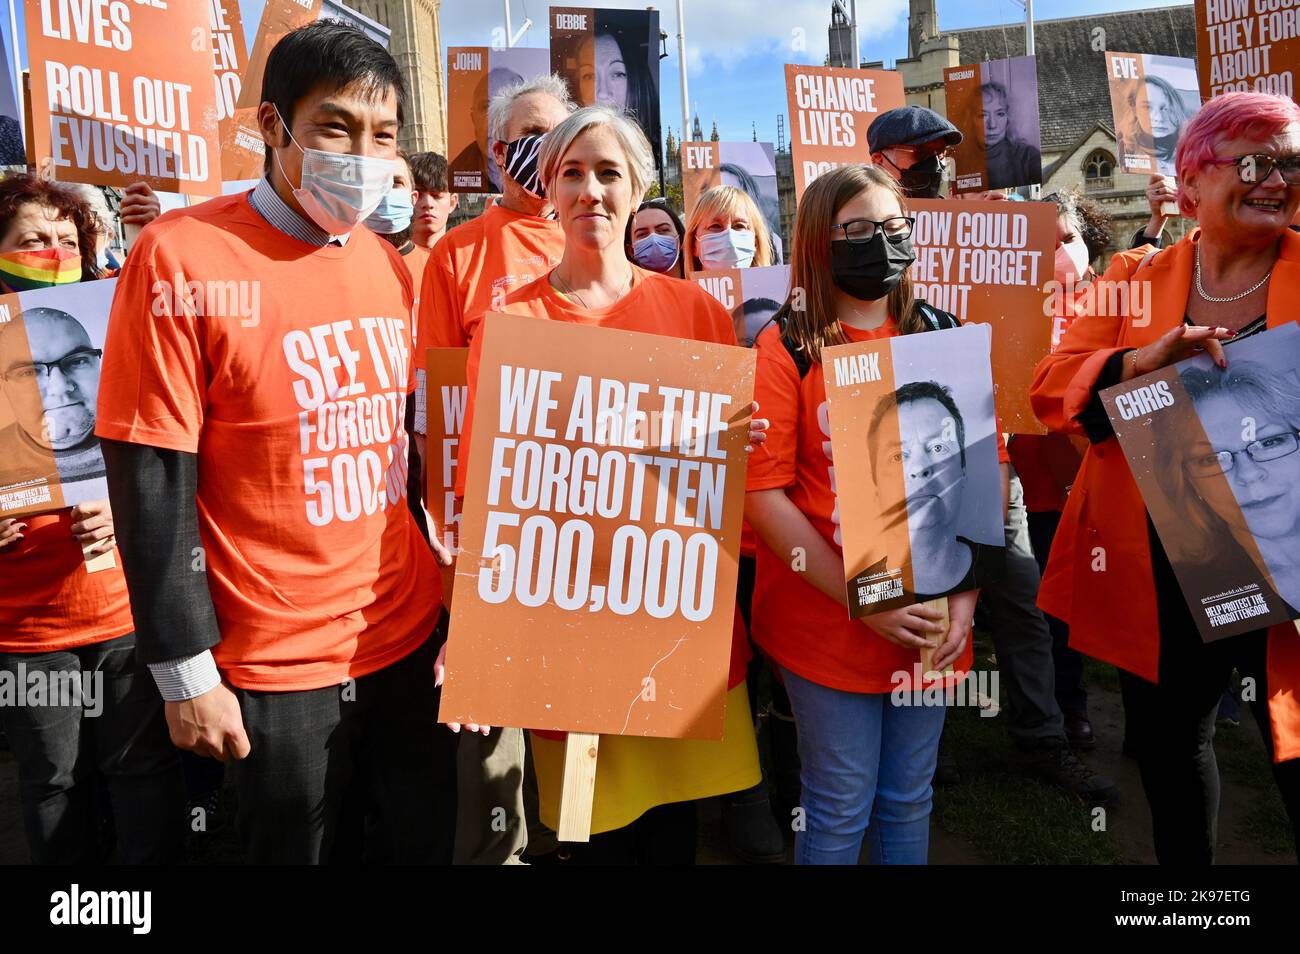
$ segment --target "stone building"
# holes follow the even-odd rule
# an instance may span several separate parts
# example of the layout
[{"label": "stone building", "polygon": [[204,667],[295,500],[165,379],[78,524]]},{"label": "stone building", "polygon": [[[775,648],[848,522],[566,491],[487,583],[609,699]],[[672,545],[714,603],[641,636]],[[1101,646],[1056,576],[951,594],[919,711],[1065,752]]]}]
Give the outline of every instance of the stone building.
[{"label": "stone building", "polygon": [[[1115,247],[1125,247],[1129,236],[1150,218],[1144,194],[1147,177],[1122,172],[1117,161],[1116,139],[1105,71],[1105,50],[1196,57],[1194,7],[1184,5],[1039,21],[1034,29],[1044,181],[1043,194],[1076,187],[1107,209],[1115,219]],[[935,0],[910,0],[908,57],[897,60],[894,67],[903,76],[907,102],[945,112],[943,73],[947,67],[1025,55],[1024,24],[1017,23],[950,31],[941,31]],[[1175,219],[1167,229],[1176,238],[1187,232],[1188,220]],[[881,63],[863,65],[881,69]]]},{"label": "stone building", "polygon": [[440,0],[346,0],[347,6],[387,27],[390,32],[389,50],[402,71],[408,87],[409,101],[406,120],[398,142],[408,152],[432,151],[445,154],[447,142],[446,103],[439,22]]}]

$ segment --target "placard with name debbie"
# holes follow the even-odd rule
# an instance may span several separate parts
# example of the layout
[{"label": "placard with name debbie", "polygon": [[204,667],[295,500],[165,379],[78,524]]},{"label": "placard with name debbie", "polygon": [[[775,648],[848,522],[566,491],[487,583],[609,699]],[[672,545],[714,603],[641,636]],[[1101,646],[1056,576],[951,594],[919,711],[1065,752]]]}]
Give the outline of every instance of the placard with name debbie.
[{"label": "placard with name debbie", "polygon": [[822,350],[833,458],[832,485],[836,491],[850,616],[863,617],[979,587],[1000,567],[1004,537],[1001,490],[990,365],[990,327],[969,324],[958,328],[833,346]]},{"label": "placard with name debbie", "polygon": [[902,75],[892,71],[807,66],[785,64],[786,89],[790,121],[790,139],[797,200],[801,198],[808,184],[818,176],[840,165],[870,161],[866,131],[877,114],[905,105]]},{"label": "placard with name debbie", "polygon": [[142,180],[158,191],[211,196],[220,195],[221,173],[211,17],[209,0],[169,0],[161,2],[26,0],[26,24],[31,75],[32,153],[38,174],[58,180],[124,187]]},{"label": "placard with name debbie", "polygon": [[1226,345],[1227,369],[1219,369],[1208,356],[1198,356],[1102,391],[1102,399],[1146,505],[1202,637],[1209,641],[1288,621],[1300,615],[1300,369],[1300,327],[1291,323]]},{"label": "placard with name debbie", "polygon": [[721,739],[733,627],[749,417],[755,360],[751,349],[491,313],[487,315],[472,418],[457,575],[440,720],[582,732],[684,738]]}]

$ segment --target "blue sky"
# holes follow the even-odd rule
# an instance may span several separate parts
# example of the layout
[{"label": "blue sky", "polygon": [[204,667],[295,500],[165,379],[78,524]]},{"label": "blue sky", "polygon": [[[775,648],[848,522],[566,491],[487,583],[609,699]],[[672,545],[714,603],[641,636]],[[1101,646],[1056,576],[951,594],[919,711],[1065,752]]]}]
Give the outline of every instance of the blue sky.
[{"label": "blue sky", "polygon": [[[760,140],[775,141],[777,115],[787,112],[782,66],[786,62],[821,64],[826,54],[831,0],[685,0],[688,82],[692,113],[698,110],[706,137],[715,118],[723,139],[749,139],[755,122]],[[859,0],[863,59],[891,64],[906,53],[907,0]],[[444,0],[440,6],[443,46],[492,45],[492,29],[504,26],[502,0]],[[1023,9],[1012,0],[938,0],[939,25],[946,30],[1004,23],[1023,23]],[[668,35],[668,57],[660,61],[663,124],[677,131],[681,124],[680,89],[675,0],[659,0],[660,26]],[[1038,20],[1172,5],[1164,0],[1036,0],[1035,15]],[[536,22],[518,45],[546,47],[545,13],[549,5],[535,0],[509,0],[516,31],[527,16]],[[241,10],[250,39],[264,0],[241,0]],[[651,4],[644,0],[604,0],[603,7],[641,9]],[[0,4],[0,27],[6,52],[11,49],[7,10]],[[23,2],[14,0],[22,38]]]},{"label": "blue sky", "polygon": [[[759,141],[776,141],[776,116],[787,112],[782,65],[786,63],[822,64],[826,55],[831,0],[685,0],[688,87],[692,116],[697,109],[706,138],[715,118],[722,139],[751,139],[751,123],[756,123]],[[863,60],[885,62],[887,66],[907,54],[907,0],[859,0]],[[444,46],[492,44],[491,29],[503,24],[503,4],[498,0],[443,0],[441,19]],[[662,122],[677,132],[681,125],[679,66],[675,0],[605,0],[603,7],[641,9],[653,4],[660,9],[660,29],[668,34],[668,57],[660,61]],[[1024,22],[1024,10],[1012,0],[937,0],[940,30]],[[1036,0],[1036,20],[1174,5],[1170,0]],[[526,14],[536,22],[518,46],[546,46],[545,5],[537,0],[510,0],[514,27],[517,31]],[[804,49],[794,48],[802,37]]]}]

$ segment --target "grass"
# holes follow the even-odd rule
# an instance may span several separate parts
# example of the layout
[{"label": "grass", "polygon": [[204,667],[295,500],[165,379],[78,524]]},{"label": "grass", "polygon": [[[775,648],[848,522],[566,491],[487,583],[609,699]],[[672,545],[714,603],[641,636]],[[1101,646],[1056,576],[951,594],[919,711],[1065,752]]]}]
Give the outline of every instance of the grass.
[{"label": "grass", "polygon": [[[936,789],[934,814],[936,824],[946,832],[965,838],[984,862],[996,864],[1118,864],[1122,860],[1106,833],[1094,831],[1091,807],[1035,779],[1006,732],[1006,716],[982,717],[972,706],[950,709],[945,734],[947,748],[955,754],[962,774],[960,785]],[[991,669],[991,645],[986,635],[976,633],[976,669]]]}]

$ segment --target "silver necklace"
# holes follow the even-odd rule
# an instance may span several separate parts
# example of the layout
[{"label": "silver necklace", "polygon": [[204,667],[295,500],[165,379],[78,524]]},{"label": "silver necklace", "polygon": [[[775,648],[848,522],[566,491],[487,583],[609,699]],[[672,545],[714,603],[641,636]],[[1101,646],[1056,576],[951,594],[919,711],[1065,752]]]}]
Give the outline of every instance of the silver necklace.
[{"label": "silver necklace", "polygon": [[1267,283],[1271,276],[1273,265],[1260,280],[1252,286],[1244,291],[1235,295],[1225,297],[1213,296],[1206,292],[1201,282],[1201,270],[1200,247],[1198,243],[1195,254],[1194,283],[1197,292],[1204,301],[1215,303],[1227,303],[1242,299],[1257,291]]},{"label": "silver necklace", "polygon": [[[557,267],[552,273],[557,281],[563,286],[560,290],[576,299],[583,308],[590,310],[590,308],[572,286],[571,286],[559,275]],[[633,274],[630,269],[629,276],[627,281],[612,304],[618,301],[628,293],[633,279]]]}]

